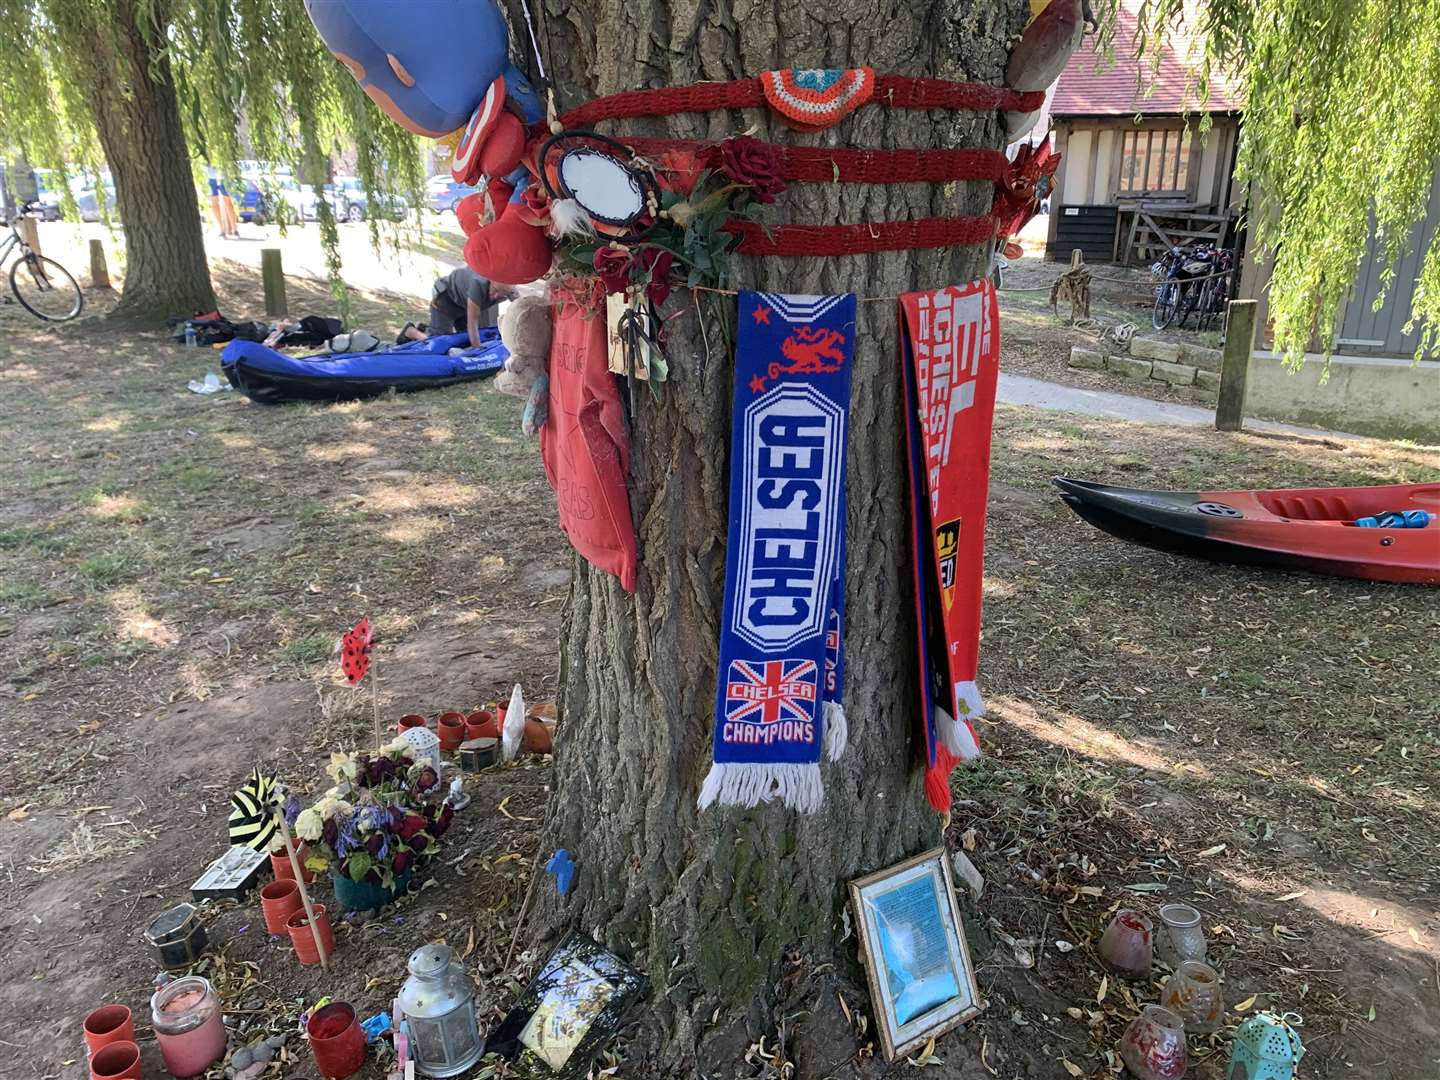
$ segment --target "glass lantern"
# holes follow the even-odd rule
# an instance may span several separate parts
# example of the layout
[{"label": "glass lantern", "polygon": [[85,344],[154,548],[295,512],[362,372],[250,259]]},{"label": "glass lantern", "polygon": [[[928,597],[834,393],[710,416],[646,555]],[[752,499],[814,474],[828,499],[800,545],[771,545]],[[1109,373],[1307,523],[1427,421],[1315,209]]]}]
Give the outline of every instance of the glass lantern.
[{"label": "glass lantern", "polygon": [[409,1032],[410,1049],[417,1071],[425,1077],[442,1078],[455,1076],[468,1070],[483,1055],[484,1043],[479,1034],[474,998],[474,986],[451,948],[442,944],[430,944],[416,950],[408,960],[409,977],[400,989],[397,1003]]}]

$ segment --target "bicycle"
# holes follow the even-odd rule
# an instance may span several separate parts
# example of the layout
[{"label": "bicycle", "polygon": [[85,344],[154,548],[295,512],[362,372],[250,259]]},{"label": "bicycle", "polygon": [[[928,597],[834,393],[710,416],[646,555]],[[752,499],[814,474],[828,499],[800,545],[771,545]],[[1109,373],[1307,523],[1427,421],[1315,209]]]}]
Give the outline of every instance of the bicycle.
[{"label": "bicycle", "polygon": [[23,308],[44,321],[63,322],[77,317],[83,309],[84,299],[80,288],[71,274],[59,263],[34,251],[19,232],[16,223],[20,217],[32,215],[38,204],[28,202],[20,212],[9,220],[10,236],[0,238],[0,267],[17,249],[20,257],[10,266],[9,279],[11,291]]}]

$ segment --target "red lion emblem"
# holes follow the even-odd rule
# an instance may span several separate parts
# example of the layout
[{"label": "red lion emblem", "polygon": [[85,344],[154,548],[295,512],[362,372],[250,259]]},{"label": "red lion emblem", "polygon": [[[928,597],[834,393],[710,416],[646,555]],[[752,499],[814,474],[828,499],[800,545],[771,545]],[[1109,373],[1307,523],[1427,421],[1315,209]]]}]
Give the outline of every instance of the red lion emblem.
[{"label": "red lion emblem", "polygon": [[[772,362],[768,368],[768,374],[771,379],[777,378],[782,372],[795,373],[819,373],[840,371],[846,357],[842,349],[844,337],[839,331],[802,326],[798,328],[782,342],[781,352],[791,363],[787,366]],[[834,362],[825,363],[826,358]]]}]

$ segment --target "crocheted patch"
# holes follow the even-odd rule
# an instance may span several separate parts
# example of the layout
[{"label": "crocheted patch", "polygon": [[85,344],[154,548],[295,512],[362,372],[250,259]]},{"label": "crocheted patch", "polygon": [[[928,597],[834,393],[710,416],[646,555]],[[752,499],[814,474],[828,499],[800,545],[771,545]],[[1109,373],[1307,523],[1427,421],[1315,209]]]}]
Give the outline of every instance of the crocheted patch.
[{"label": "crocheted patch", "polygon": [[790,69],[761,73],[760,79],[767,103],[793,126],[811,130],[828,128],[871,99],[875,92],[875,73],[870,67],[853,69]]}]

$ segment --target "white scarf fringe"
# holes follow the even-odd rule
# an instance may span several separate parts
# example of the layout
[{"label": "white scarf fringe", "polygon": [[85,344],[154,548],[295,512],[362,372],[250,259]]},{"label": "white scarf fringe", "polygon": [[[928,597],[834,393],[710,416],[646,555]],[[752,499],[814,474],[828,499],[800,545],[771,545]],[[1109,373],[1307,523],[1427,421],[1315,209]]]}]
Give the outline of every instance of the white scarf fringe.
[{"label": "white scarf fringe", "polygon": [[823,801],[823,791],[818,764],[752,764],[714,763],[703,784],[698,801],[699,809],[706,809],[714,804],[752,808],[763,802],[778,798],[789,808],[806,814],[819,811]]},{"label": "white scarf fringe", "polygon": [[937,704],[932,708],[937,732],[941,741],[952,754],[963,760],[972,760],[980,756],[980,748],[968,723],[958,721]]},{"label": "white scarf fringe", "polygon": [[823,749],[826,756],[832,762],[840,760],[844,753],[848,743],[848,726],[843,707],[838,701],[826,701],[823,706]]}]

